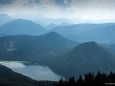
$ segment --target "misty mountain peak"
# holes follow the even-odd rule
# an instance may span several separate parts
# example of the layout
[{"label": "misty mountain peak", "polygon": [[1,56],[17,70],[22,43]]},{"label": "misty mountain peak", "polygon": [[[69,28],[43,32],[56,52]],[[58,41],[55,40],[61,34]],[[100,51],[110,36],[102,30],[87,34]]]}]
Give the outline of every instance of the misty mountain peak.
[{"label": "misty mountain peak", "polygon": [[42,26],[33,22],[33,21],[21,19],[18,19],[14,20],[5,24],[1,26],[0,27],[0,31],[4,36],[11,35],[32,35],[32,36],[36,35],[40,35],[45,33],[46,31]]},{"label": "misty mountain peak", "polygon": [[64,37],[59,34],[55,32],[51,32],[49,34],[48,32],[45,36],[48,38],[55,39],[64,39]]},{"label": "misty mountain peak", "polygon": [[96,56],[99,57],[97,55],[103,56],[104,55],[108,56],[108,53],[102,48],[104,47],[102,47],[95,42],[85,42],[87,43],[83,43],[73,49],[72,52],[74,55],[79,55],[85,57],[85,56],[89,56],[90,54],[90,57]]},{"label": "misty mountain peak", "polygon": [[51,32],[46,35],[55,36],[61,36],[57,33],[55,32]]},{"label": "misty mountain peak", "polygon": [[[34,23],[34,22],[32,22],[31,20],[25,20],[25,19],[16,19],[16,20],[12,21],[16,23],[22,23],[23,24],[23,23]],[[35,24],[36,24],[36,23]]]},{"label": "misty mountain peak", "polygon": [[99,47],[100,47],[97,43],[92,41],[93,42],[86,42],[81,44],[75,48],[75,50],[80,48],[81,49],[85,49],[83,48],[88,49],[93,49]]},{"label": "misty mountain peak", "polygon": [[88,42],[82,43],[80,46],[79,44],[80,47],[91,46],[98,46],[98,44],[97,43],[92,41],[93,42]]}]

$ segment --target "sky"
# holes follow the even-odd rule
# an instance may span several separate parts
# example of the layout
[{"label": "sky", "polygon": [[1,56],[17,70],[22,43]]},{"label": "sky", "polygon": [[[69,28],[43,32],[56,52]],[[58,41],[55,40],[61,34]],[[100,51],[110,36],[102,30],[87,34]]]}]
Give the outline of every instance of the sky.
[{"label": "sky", "polygon": [[34,18],[38,17],[55,18],[64,18],[69,19],[75,21],[73,20],[79,19],[83,20],[100,21],[110,21],[115,20],[115,0],[0,0],[0,13],[3,14],[1,13],[7,14],[13,17],[17,17]]}]

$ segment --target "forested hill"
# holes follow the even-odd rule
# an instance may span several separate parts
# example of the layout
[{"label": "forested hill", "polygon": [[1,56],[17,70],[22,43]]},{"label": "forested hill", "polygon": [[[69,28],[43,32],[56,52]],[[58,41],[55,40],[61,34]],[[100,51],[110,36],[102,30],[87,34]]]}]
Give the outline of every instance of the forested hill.
[{"label": "forested hill", "polygon": [[43,63],[50,59],[51,58],[61,54],[68,51],[73,48],[77,45],[77,42],[67,39],[63,37],[55,32],[50,32],[52,33],[48,33],[44,35],[38,36],[32,36],[24,35],[12,36],[0,37],[0,59],[5,60],[13,60],[20,61],[18,60],[25,61],[38,62]]},{"label": "forested hill", "polygon": [[73,76],[78,77],[80,75],[91,72],[97,72],[99,69],[99,71],[109,73],[111,71],[115,71],[115,57],[110,53],[103,47],[98,44],[95,42],[85,42],[87,43],[83,43],[77,46],[73,49],[63,55],[59,56],[53,60],[50,66],[55,72],[61,75],[66,76]]},{"label": "forested hill", "polygon": [[0,65],[0,86],[39,86],[52,85],[53,84],[53,80],[52,82],[50,81],[38,81],[32,80],[32,79],[28,77],[15,72],[14,72],[10,69],[2,65]]},{"label": "forested hill", "polygon": [[27,77],[20,74],[14,72],[10,69],[4,66],[0,65],[0,86],[35,86],[37,83],[37,81],[35,81]]}]

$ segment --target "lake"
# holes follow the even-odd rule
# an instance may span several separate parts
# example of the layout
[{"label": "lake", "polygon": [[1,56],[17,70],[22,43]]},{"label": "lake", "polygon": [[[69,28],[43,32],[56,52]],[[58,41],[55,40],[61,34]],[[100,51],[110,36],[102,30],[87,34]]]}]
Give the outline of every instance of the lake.
[{"label": "lake", "polygon": [[46,80],[57,81],[61,79],[62,78],[64,78],[59,75],[55,73],[47,66],[43,66],[33,63],[26,62],[14,61],[1,61],[0,64],[6,66],[14,71],[29,77],[36,80]]}]

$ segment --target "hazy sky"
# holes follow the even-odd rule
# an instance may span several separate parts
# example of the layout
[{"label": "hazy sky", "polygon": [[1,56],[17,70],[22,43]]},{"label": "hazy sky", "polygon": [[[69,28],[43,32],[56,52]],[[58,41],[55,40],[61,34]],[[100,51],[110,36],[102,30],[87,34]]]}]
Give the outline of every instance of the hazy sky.
[{"label": "hazy sky", "polygon": [[41,17],[56,18],[65,18],[72,19],[76,18],[78,19],[95,20],[115,20],[115,0],[0,0],[0,13],[5,13],[10,15],[11,16],[18,16],[29,17],[33,18],[37,16]]}]

